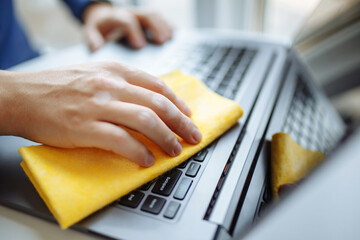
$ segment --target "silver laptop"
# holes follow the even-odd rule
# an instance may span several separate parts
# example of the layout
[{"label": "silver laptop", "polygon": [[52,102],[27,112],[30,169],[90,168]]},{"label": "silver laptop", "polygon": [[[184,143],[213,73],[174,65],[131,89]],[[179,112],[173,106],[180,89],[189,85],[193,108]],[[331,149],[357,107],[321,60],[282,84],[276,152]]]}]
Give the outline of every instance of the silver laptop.
[{"label": "silver laptop", "polygon": [[[346,46],[352,41],[357,42],[352,36],[359,30],[357,19],[349,11],[359,10],[358,1],[344,1],[348,6],[341,16],[334,16],[310,31],[306,25],[302,32],[306,34],[293,44],[278,42],[260,36],[229,31],[208,30],[179,33],[172,42],[162,46],[150,46],[143,50],[136,52],[115,44],[109,44],[95,54],[89,54],[85,46],[76,47],[59,54],[44,56],[13,68],[16,71],[36,70],[76,63],[106,60],[118,61],[144,69],[157,75],[176,69],[196,76],[207,84],[214,91],[239,103],[244,111],[244,115],[234,127],[220,138],[176,168],[127,195],[72,227],[77,230],[117,239],[158,239],[162,238],[181,239],[216,239],[229,238],[249,228],[258,219],[266,205],[271,202],[271,194],[269,190],[268,157],[268,142],[272,134],[280,131],[287,132],[304,147],[329,153],[338,144],[345,132],[345,125],[313,81],[321,76],[316,71],[316,64],[321,65],[324,59],[328,59],[327,51],[320,52],[321,48],[329,49],[329,42]],[[20,146],[36,144],[20,138],[4,136],[0,138],[0,203],[5,205],[54,222],[54,220],[19,165],[21,158],[17,151]],[[355,66],[347,66],[334,74],[332,82],[357,70]],[[326,39],[318,37],[319,29],[325,31]],[[347,21],[340,25],[337,18],[347,16]],[[345,57],[338,53],[337,58]],[[348,53],[354,55],[355,51]]]},{"label": "silver laptop", "polygon": [[360,153],[359,145],[360,141],[360,127],[326,160],[326,163],[321,166],[297,187],[296,191],[293,191],[289,194],[278,204],[266,211],[260,221],[255,224],[249,232],[240,232],[233,238],[237,239],[252,240],[267,239],[282,240],[325,239],[329,240],[348,239],[360,239],[360,230],[358,226],[360,219],[360,207],[358,203],[360,196],[360,189],[358,186],[360,179],[359,171],[360,167],[360,162],[358,157]]}]

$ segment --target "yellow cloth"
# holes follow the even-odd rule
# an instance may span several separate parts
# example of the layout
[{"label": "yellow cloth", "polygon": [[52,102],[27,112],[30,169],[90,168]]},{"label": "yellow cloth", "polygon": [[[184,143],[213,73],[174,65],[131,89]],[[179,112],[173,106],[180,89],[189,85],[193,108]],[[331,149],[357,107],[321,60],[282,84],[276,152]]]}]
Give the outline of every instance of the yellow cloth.
[{"label": "yellow cloth", "polygon": [[63,149],[46,146],[21,147],[19,151],[24,160],[21,165],[31,181],[48,207],[63,229],[68,227],[89,215],[171,169],[184,161],[206,146],[235,124],[242,114],[242,109],[234,102],[224,98],[212,92],[200,81],[190,76],[184,76],[178,70],[162,77],[166,84],[180,97],[186,102],[192,111],[192,119],[199,128],[203,136],[202,141],[195,146],[182,141],[183,151],[178,157],[170,157],[157,146],[142,135],[133,131],[128,131],[145,144],[153,152],[156,160],[154,165],[149,168],[143,168],[129,160],[113,153],[97,149]]},{"label": "yellow cloth", "polygon": [[278,200],[278,192],[281,185],[288,184],[292,184],[296,183],[303,178],[320,163],[325,159],[325,155],[320,152],[316,151],[312,151],[305,149],[294,141],[288,134],[284,133],[277,133],[272,136],[271,149],[271,163],[272,187],[273,197]]}]

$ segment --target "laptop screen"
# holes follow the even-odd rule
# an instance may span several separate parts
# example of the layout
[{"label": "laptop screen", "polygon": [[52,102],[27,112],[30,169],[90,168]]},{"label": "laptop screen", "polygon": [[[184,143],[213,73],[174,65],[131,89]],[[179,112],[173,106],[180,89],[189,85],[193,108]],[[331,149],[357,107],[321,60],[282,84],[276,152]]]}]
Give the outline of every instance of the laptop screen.
[{"label": "laptop screen", "polygon": [[327,94],[331,95],[355,86],[358,82],[360,60],[360,0],[345,0],[341,1],[335,0],[322,0],[304,24],[295,39],[294,46],[298,55],[308,68],[313,78],[318,84],[323,86]]}]

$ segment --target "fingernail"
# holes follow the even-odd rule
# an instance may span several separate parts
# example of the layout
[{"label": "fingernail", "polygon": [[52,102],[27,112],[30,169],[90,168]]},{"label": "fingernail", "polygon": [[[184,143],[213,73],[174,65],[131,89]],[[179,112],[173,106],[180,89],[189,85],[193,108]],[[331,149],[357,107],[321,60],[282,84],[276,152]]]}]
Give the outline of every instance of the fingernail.
[{"label": "fingernail", "polygon": [[101,49],[101,47],[103,43],[98,41],[98,42],[93,43],[92,46],[92,51],[94,52],[98,50],[100,47]]},{"label": "fingernail", "polygon": [[201,141],[202,137],[202,135],[198,129],[195,129],[192,134],[192,139],[194,143],[199,143]]},{"label": "fingernail", "polygon": [[173,151],[173,155],[176,156],[180,154],[182,150],[182,147],[179,141],[177,141],[175,147]]},{"label": "fingernail", "polygon": [[141,48],[145,46],[146,42],[142,40],[135,40],[134,43],[134,47],[137,48]]},{"label": "fingernail", "polygon": [[103,43],[96,43],[94,46],[94,50],[97,50],[101,48],[102,44]]},{"label": "fingernail", "polygon": [[145,162],[146,166],[152,166],[154,164],[155,160],[154,156],[150,153],[149,155],[148,153],[148,156]]},{"label": "fingernail", "polygon": [[162,43],[166,41],[166,37],[163,33],[163,35],[159,35],[158,38],[158,42]]}]

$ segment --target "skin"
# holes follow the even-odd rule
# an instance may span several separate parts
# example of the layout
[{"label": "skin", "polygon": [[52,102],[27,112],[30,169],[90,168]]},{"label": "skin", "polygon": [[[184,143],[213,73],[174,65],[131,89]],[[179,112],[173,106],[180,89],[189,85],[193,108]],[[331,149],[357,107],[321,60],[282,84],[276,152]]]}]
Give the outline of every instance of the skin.
[{"label": "skin", "polygon": [[191,113],[189,109],[182,100],[175,96],[173,92],[159,79],[142,71],[113,62],[78,65],[43,71],[26,73],[5,71],[0,71],[0,108],[2,112],[0,116],[0,134],[20,136],[38,142],[54,146],[67,148],[84,147],[94,147],[110,151],[126,157],[145,167],[151,166],[154,162],[154,157],[147,147],[117,125],[128,127],[145,135],[171,156],[175,156],[181,153],[181,146],[174,132],[191,144],[198,144],[201,139],[201,133],[189,117]]},{"label": "skin", "polygon": [[[0,108],[2,112],[0,116],[0,135],[11,135],[20,136],[38,142],[53,146],[68,148],[83,147],[94,147],[110,151],[126,157],[144,167],[150,167],[154,162],[154,156],[144,145],[118,126],[124,126],[144,134],[171,156],[175,156],[181,153],[182,148],[174,132],[191,144],[198,144],[201,139],[201,134],[189,117],[191,113],[188,107],[159,79],[139,70],[128,67],[119,63],[105,62],[71,66],[62,68],[35,72],[19,73],[7,71],[0,71]],[[130,46],[136,49],[146,46],[146,34],[155,44],[161,44],[171,39],[172,35],[172,29],[164,19],[154,12],[138,9],[117,8],[107,3],[95,3],[86,8],[83,15],[85,38],[91,51],[95,51],[100,48],[108,41],[126,38]]]},{"label": "skin", "polygon": [[162,44],[172,38],[172,28],[160,15],[155,12],[139,8],[128,9],[130,8],[118,8],[106,3],[91,4],[85,11],[83,15],[85,35],[86,40],[91,50],[95,51],[103,46],[106,41],[112,41],[119,40],[125,37],[131,47],[138,49],[142,48],[147,44],[145,33],[149,36],[151,41],[157,44]]}]

